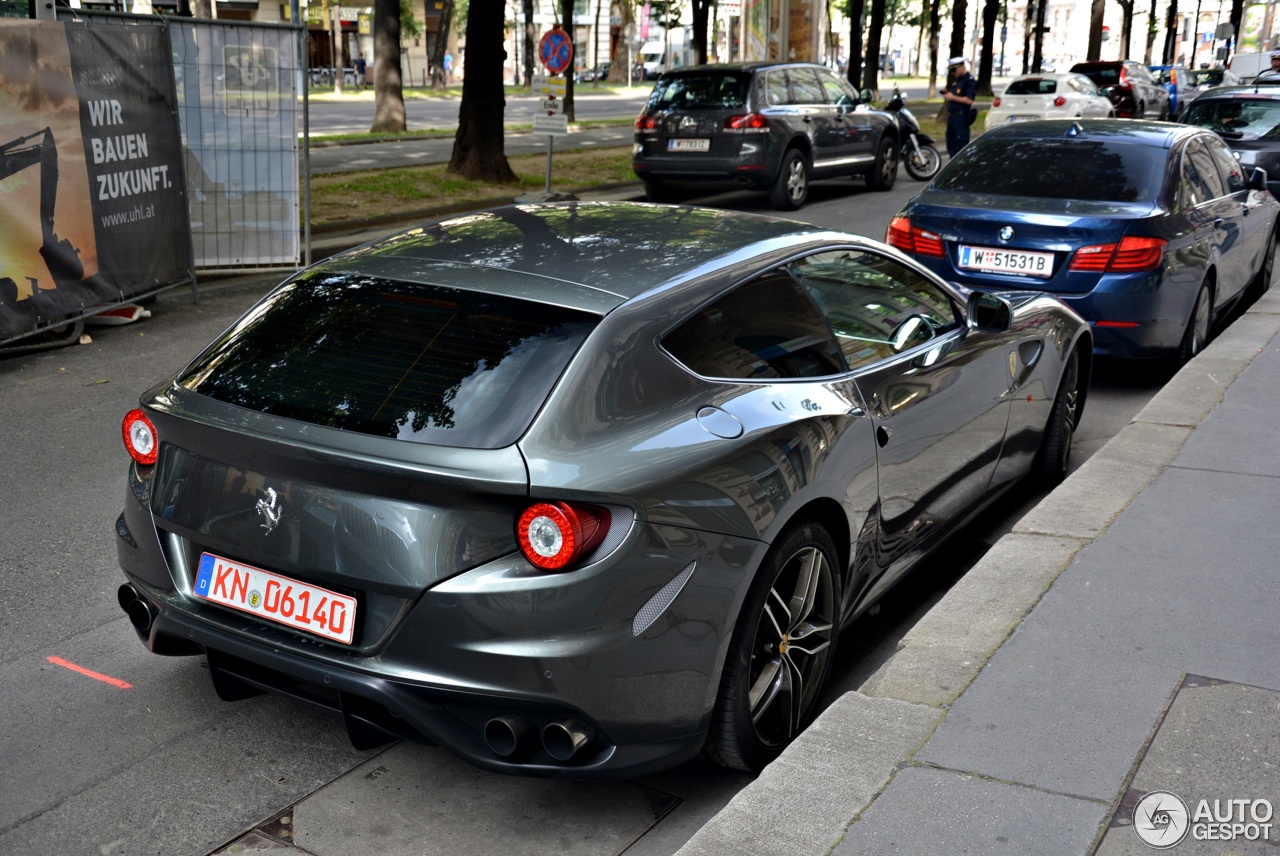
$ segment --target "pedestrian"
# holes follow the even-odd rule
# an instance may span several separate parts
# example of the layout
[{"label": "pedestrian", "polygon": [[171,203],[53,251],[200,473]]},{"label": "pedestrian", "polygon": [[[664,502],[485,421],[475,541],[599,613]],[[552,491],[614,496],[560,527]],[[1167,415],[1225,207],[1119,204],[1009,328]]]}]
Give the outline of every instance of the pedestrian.
[{"label": "pedestrian", "polygon": [[968,71],[966,57],[958,56],[948,60],[949,81],[943,95],[947,108],[946,141],[948,156],[954,156],[970,141],[970,116],[977,93],[977,82]]},{"label": "pedestrian", "polygon": [[365,85],[366,81],[367,63],[362,53],[358,55],[354,64],[355,72],[355,82],[357,91],[362,91]]},{"label": "pedestrian", "polygon": [[443,57],[442,66],[446,85],[450,83],[452,74],[453,64],[453,59],[450,52],[446,52]]},{"label": "pedestrian", "polygon": [[1270,55],[1270,71],[1275,72],[1280,72],[1280,50],[1273,50]]}]

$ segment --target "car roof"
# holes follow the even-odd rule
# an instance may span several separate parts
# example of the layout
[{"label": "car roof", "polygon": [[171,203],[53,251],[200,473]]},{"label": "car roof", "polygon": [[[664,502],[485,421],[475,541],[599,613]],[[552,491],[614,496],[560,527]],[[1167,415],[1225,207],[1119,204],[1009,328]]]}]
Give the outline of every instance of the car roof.
[{"label": "car roof", "polygon": [[1195,100],[1211,100],[1215,98],[1242,98],[1255,97],[1259,99],[1275,100],[1280,98],[1280,76],[1269,80],[1256,81],[1245,84],[1232,84],[1214,87],[1199,94]]},{"label": "car roof", "polygon": [[[1151,120],[1117,119],[1047,119],[1000,126],[976,138],[975,142],[988,138],[1038,138],[1069,137],[1081,139],[1115,140],[1121,139],[1135,143],[1165,148],[1171,147],[1180,139],[1204,133],[1204,129],[1195,127]],[[1079,128],[1072,134],[1072,127]]]},{"label": "car roof", "polygon": [[805,67],[829,69],[821,64],[809,62],[783,61],[758,61],[754,62],[720,63],[711,63],[687,67],[666,72],[662,76],[679,76],[691,73],[704,73],[710,71],[737,71],[747,73],[753,73],[760,70],[789,67]]},{"label": "car roof", "polygon": [[361,275],[485,291],[604,314],[627,300],[758,255],[830,240],[866,243],[855,236],[779,218],[716,209],[620,202],[580,202],[507,206],[455,216],[368,244],[319,263],[306,270]]}]

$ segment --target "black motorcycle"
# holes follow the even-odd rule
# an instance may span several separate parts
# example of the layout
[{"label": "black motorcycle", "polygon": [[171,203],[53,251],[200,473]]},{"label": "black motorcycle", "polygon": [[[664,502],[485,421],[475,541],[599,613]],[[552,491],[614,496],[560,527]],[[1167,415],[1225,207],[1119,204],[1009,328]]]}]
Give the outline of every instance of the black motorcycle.
[{"label": "black motorcycle", "polygon": [[885,109],[896,116],[901,144],[901,159],[909,175],[916,180],[927,181],[933,178],[941,169],[941,158],[932,138],[920,132],[919,122],[905,105],[906,97],[895,87],[892,96]]}]

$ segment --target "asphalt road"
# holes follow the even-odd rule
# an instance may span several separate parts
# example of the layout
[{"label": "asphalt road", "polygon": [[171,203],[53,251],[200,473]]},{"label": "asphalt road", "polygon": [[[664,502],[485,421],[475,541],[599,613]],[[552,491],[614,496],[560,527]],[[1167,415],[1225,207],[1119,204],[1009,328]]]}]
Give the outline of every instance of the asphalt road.
[{"label": "asphalt road", "polygon": [[[0,591],[0,730],[6,768],[0,778],[0,853],[111,856],[115,854],[203,854],[221,850],[266,821],[280,834],[309,818],[327,825],[340,853],[554,853],[662,856],[672,853],[750,779],[700,762],[639,782],[582,784],[506,778],[472,770],[441,749],[401,745],[379,754],[351,750],[337,716],[269,695],[226,705],[212,691],[203,658],[163,658],[146,653],[115,601],[122,576],[115,563],[113,524],[123,501],[127,460],[120,438],[119,422],[145,389],[169,376],[244,311],[266,288],[262,282],[209,288],[194,306],[185,291],[168,292],[153,307],[153,317],[135,325],[92,329],[92,344],[0,359],[0,423],[8,429],[9,453],[0,465],[1,561],[5,584]],[[881,605],[878,616],[860,624],[839,659],[830,696],[855,686],[890,653],[901,634],[1035,497],[1023,494],[1003,504]],[[1074,445],[1077,464],[1125,424],[1161,385],[1166,374],[1103,365]],[[919,185],[904,179],[891,193],[872,193],[859,181],[819,182],[798,219],[881,237],[889,218]],[[764,195],[738,193],[698,200],[705,204],[768,212]],[[252,835],[235,846],[251,849]]]}]

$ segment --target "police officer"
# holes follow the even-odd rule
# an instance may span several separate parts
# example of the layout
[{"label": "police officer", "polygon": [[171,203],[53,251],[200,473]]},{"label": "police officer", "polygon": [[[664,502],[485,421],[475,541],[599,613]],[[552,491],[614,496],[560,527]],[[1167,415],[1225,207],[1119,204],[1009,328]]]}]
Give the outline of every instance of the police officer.
[{"label": "police officer", "polygon": [[950,80],[942,96],[947,103],[946,145],[949,156],[953,156],[969,142],[970,134],[969,113],[977,94],[977,82],[968,71],[965,56],[952,57],[948,62]]}]

